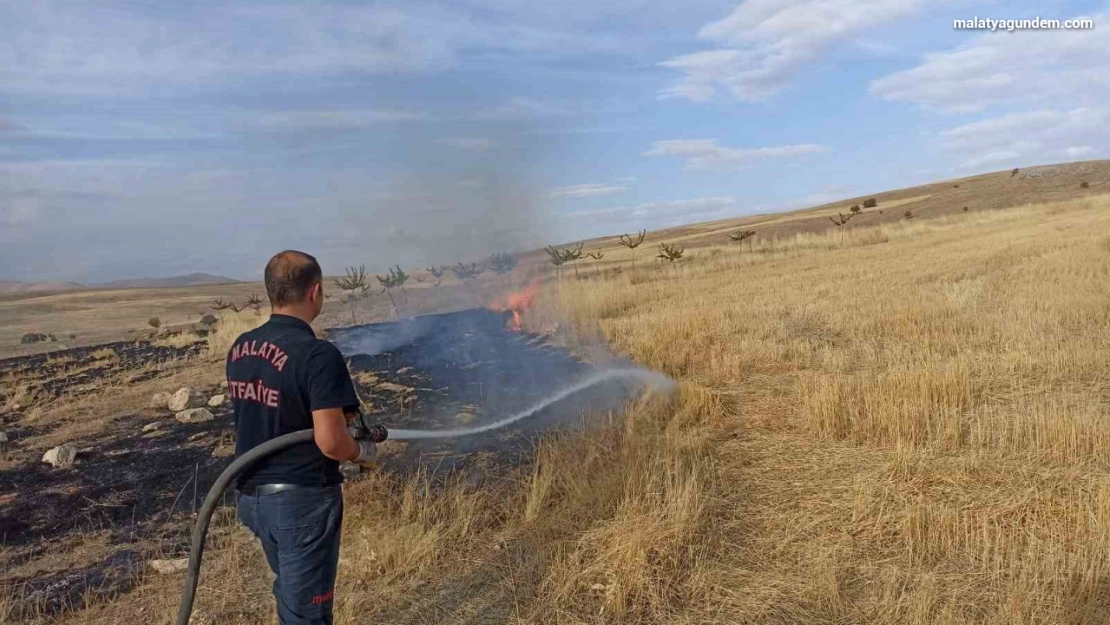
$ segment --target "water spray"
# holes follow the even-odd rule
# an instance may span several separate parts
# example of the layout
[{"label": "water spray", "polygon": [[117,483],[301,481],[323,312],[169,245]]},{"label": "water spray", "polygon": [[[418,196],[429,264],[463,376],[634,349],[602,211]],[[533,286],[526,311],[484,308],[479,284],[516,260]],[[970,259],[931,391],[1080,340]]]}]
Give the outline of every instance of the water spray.
[{"label": "water spray", "polygon": [[[364,437],[375,442],[381,442],[387,439],[404,440],[458,438],[496,430],[527,418],[568,397],[604,382],[622,379],[639,381],[645,386],[668,392],[674,388],[674,382],[662,374],[638,368],[627,367],[606,369],[587,375],[577,382],[553,393],[529,407],[506,418],[478,427],[446,430],[419,430],[387,429],[379,425],[366,423],[364,414],[356,420],[355,426],[361,428]],[[262,458],[295,445],[314,441],[314,430],[306,429],[277,437],[253,448],[239,457],[221,473],[208,492],[199,512],[192,536],[191,547],[182,596],[176,621],[176,625],[188,625],[199,579],[199,571],[211,518],[224,493],[233,480],[247,468]]]}]

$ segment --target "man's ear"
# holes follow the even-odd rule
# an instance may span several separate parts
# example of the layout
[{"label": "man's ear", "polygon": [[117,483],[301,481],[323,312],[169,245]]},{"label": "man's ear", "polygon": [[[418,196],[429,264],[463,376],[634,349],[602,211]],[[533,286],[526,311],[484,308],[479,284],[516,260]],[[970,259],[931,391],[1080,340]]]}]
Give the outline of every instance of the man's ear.
[{"label": "man's ear", "polygon": [[322,299],[322,283],[318,282],[312,285],[310,292],[310,300],[315,301]]}]

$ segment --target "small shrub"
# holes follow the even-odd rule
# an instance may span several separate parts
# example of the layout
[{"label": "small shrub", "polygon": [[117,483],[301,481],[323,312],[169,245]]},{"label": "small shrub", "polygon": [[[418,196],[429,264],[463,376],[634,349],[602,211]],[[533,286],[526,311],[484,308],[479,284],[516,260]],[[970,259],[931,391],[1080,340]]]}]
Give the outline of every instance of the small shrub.
[{"label": "small shrub", "polygon": [[1018,168],[1014,168],[1011,172],[1011,177],[1017,176],[1016,175],[1019,173],[1020,169]]},{"label": "small shrub", "polygon": [[1088,182],[1087,181],[1083,181],[1080,183],[1080,187],[1085,189],[1090,187],[1088,186],[1090,186]]},{"label": "small shrub", "polygon": [[21,344],[31,344],[39,342],[44,342],[49,340],[48,335],[40,333],[27,333],[23,335],[20,340]]},{"label": "small shrub", "polygon": [[959,188],[960,186],[959,184],[955,184],[954,183],[953,188]]},{"label": "small shrub", "polygon": [[876,198],[867,198],[863,204],[863,208],[873,208],[877,206],[877,202]]},{"label": "small shrub", "polygon": [[851,213],[856,214],[860,213],[862,209],[861,209],[860,205],[856,204],[857,205],[852,205],[849,209]]},{"label": "small shrub", "polygon": [[161,320],[157,317],[153,317],[148,320],[148,324],[153,328],[158,329],[161,325]]},{"label": "small shrub", "polygon": [[914,218],[912,211],[908,210],[904,212],[904,218],[908,220],[910,220]]},{"label": "small shrub", "polygon": [[77,339],[76,334],[72,333],[70,334],[69,335],[69,339],[72,340]]},{"label": "small shrub", "polygon": [[969,207],[967,206],[963,206],[962,209],[963,212],[969,212]]},{"label": "small shrub", "polygon": [[215,325],[218,321],[217,317],[211,314],[205,314],[201,319],[199,323],[202,326],[208,328]]}]

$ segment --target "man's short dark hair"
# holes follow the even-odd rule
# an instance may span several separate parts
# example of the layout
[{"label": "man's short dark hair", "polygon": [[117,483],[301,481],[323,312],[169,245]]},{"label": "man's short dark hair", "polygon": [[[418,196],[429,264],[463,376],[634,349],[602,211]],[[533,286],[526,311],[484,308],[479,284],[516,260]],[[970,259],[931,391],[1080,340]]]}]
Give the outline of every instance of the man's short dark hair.
[{"label": "man's short dark hair", "polygon": [[285,250],[272,257],[265,267],[264,279],[267,292],[272,307],[285,306],[303,301],[314,284],[322,281],[322,270],[315,257],[299,251]]}]

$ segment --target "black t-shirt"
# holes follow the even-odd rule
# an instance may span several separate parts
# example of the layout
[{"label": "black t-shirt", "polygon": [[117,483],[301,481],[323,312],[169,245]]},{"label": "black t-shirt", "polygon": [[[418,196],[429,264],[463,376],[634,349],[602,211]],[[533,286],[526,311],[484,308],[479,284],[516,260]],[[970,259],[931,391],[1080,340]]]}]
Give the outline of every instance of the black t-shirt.
[{"label": "black t-shirt", "polygon": [[[239,337],[227,357],[228,394],[234,410],[236,430],[236,458],[257,445],[284,434],[313,428],[312,411],[330,408],[356,409],[359,404],[348,370],[338,349],[332,343],[318,339],[309,325],[298,318],[284,315],[272,315],[266,324]],[[237,482],[239,489],[277,483],[317,486],[335,485],[342,481],[338,461],[327,458],[312,441],[283,450],[260,460],[241,475]]]}]

